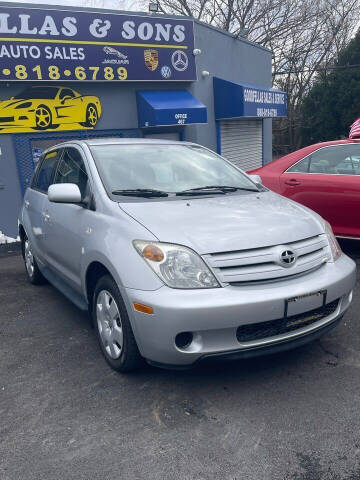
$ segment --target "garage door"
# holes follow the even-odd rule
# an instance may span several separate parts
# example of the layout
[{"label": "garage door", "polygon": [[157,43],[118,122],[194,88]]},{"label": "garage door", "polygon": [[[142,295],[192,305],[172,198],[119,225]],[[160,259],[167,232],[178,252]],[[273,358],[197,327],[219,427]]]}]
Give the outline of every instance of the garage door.
[{"label": "garage door", "polygon": [[238,119],[234,120],[223,120],[220,122],[221,134],[221,155],[245,171],[260,167],[262,166],[263,152],[263,143],[262,120],[251,120]]}]

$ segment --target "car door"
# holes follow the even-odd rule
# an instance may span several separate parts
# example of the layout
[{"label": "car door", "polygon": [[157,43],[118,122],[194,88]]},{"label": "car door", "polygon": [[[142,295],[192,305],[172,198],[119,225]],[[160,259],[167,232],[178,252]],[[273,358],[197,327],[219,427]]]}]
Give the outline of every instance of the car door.
[{"label": "car door", "polygon": [[330,145],[320,149],[296,163],[280,176],[281,194],[298,202],[314,210],[329,222],[337,235],[350,236],[360,236],[360,218],[358,214],[360,206],[360,172],[359,167],[360,145],[355,144]]},{"label": "car door", "polygon": [[23,215],[22,219],[24,227],[36,257],[42,264],[45,260],[46,256],[45,228],[46,218],[44,210],[44,205],[47,200],[47,191],[49,186],[52,182],[59,157],[60,150],[55,150],[45,154],[38,164],[30,187],[25,191]]},{"label": "car door", "polygon": [[58,103],[56,107],[55,107],[60,124],[61,123],[74,123],[82,121],[85,117],[83,104],[82,97],[76,95],[72,89],[66,88],[62,88],[59,93],[58,98]]},{"label": "car door", "polygon": [[[46,237],[48,258],[48,262],[56,272],[68,283],[74,288],[80,292],[81,288],[80,272],[81,270],[81,259],[89,216],[94,215],[91,210],[79,204],[67,204],[51,202],[47,199],[46,208],[47,219],[46,226]],[[72,183],[78,185],[83,198],[89,194],[90,185],[84,159],[80,150],[75,147],[66,147],[58,164],[53,183]]]}]

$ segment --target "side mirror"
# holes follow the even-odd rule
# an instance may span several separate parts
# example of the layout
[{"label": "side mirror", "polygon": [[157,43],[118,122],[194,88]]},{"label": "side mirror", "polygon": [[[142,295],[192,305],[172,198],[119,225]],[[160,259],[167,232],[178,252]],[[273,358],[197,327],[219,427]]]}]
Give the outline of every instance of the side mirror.
[{"label": "side mirror", "polygon": [[48,191],[48,197],[49,201],[57,203],[72,203],[81,204],[82,200],[81,193],[78,186],[76,184],[68,183],[61,184],[54,184],[49,186]]},{"label": "side mirror", "polygon": [[258,184],[262,184],[262,180],[260,176],[255,174],[250,174],[249,176],[252,181]]}]

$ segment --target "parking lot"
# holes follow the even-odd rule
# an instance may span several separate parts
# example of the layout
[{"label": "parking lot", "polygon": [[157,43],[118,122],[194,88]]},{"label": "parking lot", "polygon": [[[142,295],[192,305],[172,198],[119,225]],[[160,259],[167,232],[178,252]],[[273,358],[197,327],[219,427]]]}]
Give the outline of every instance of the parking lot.
[{"label": "parking lot", "polygon": [[[279,479],[310,480],[354,480],[360,478],[360,325],[359,321],[360,291],[358,283],[351,309],[340,326],[320,341],[294,351],[253,360],[217,364],[188,371],[167,371],[148,366],[136,374],[120,375],[111,370],[104,361],[86,315],[80,312],[50,285],[35,287],[27,283],[21,257],[14,246],[0,252],[0,480],[45,480],[65,479],[88,480],[108,479],[275,480]],[[346,242],[343,249],[360,263],[360,247]]]}]

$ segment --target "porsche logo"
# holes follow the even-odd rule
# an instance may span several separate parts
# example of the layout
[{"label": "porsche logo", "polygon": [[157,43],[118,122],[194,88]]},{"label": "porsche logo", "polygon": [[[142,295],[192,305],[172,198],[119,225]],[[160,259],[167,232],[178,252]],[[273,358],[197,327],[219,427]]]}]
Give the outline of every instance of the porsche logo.
[{"label": "porsche logo", "polygon": [[153,49],[146,49],[148,50],[144,50],[144,54],[145,64],[147,68],[151,71],[155,71],[158,66],[159,61],[158,60],[158,51]]}]

